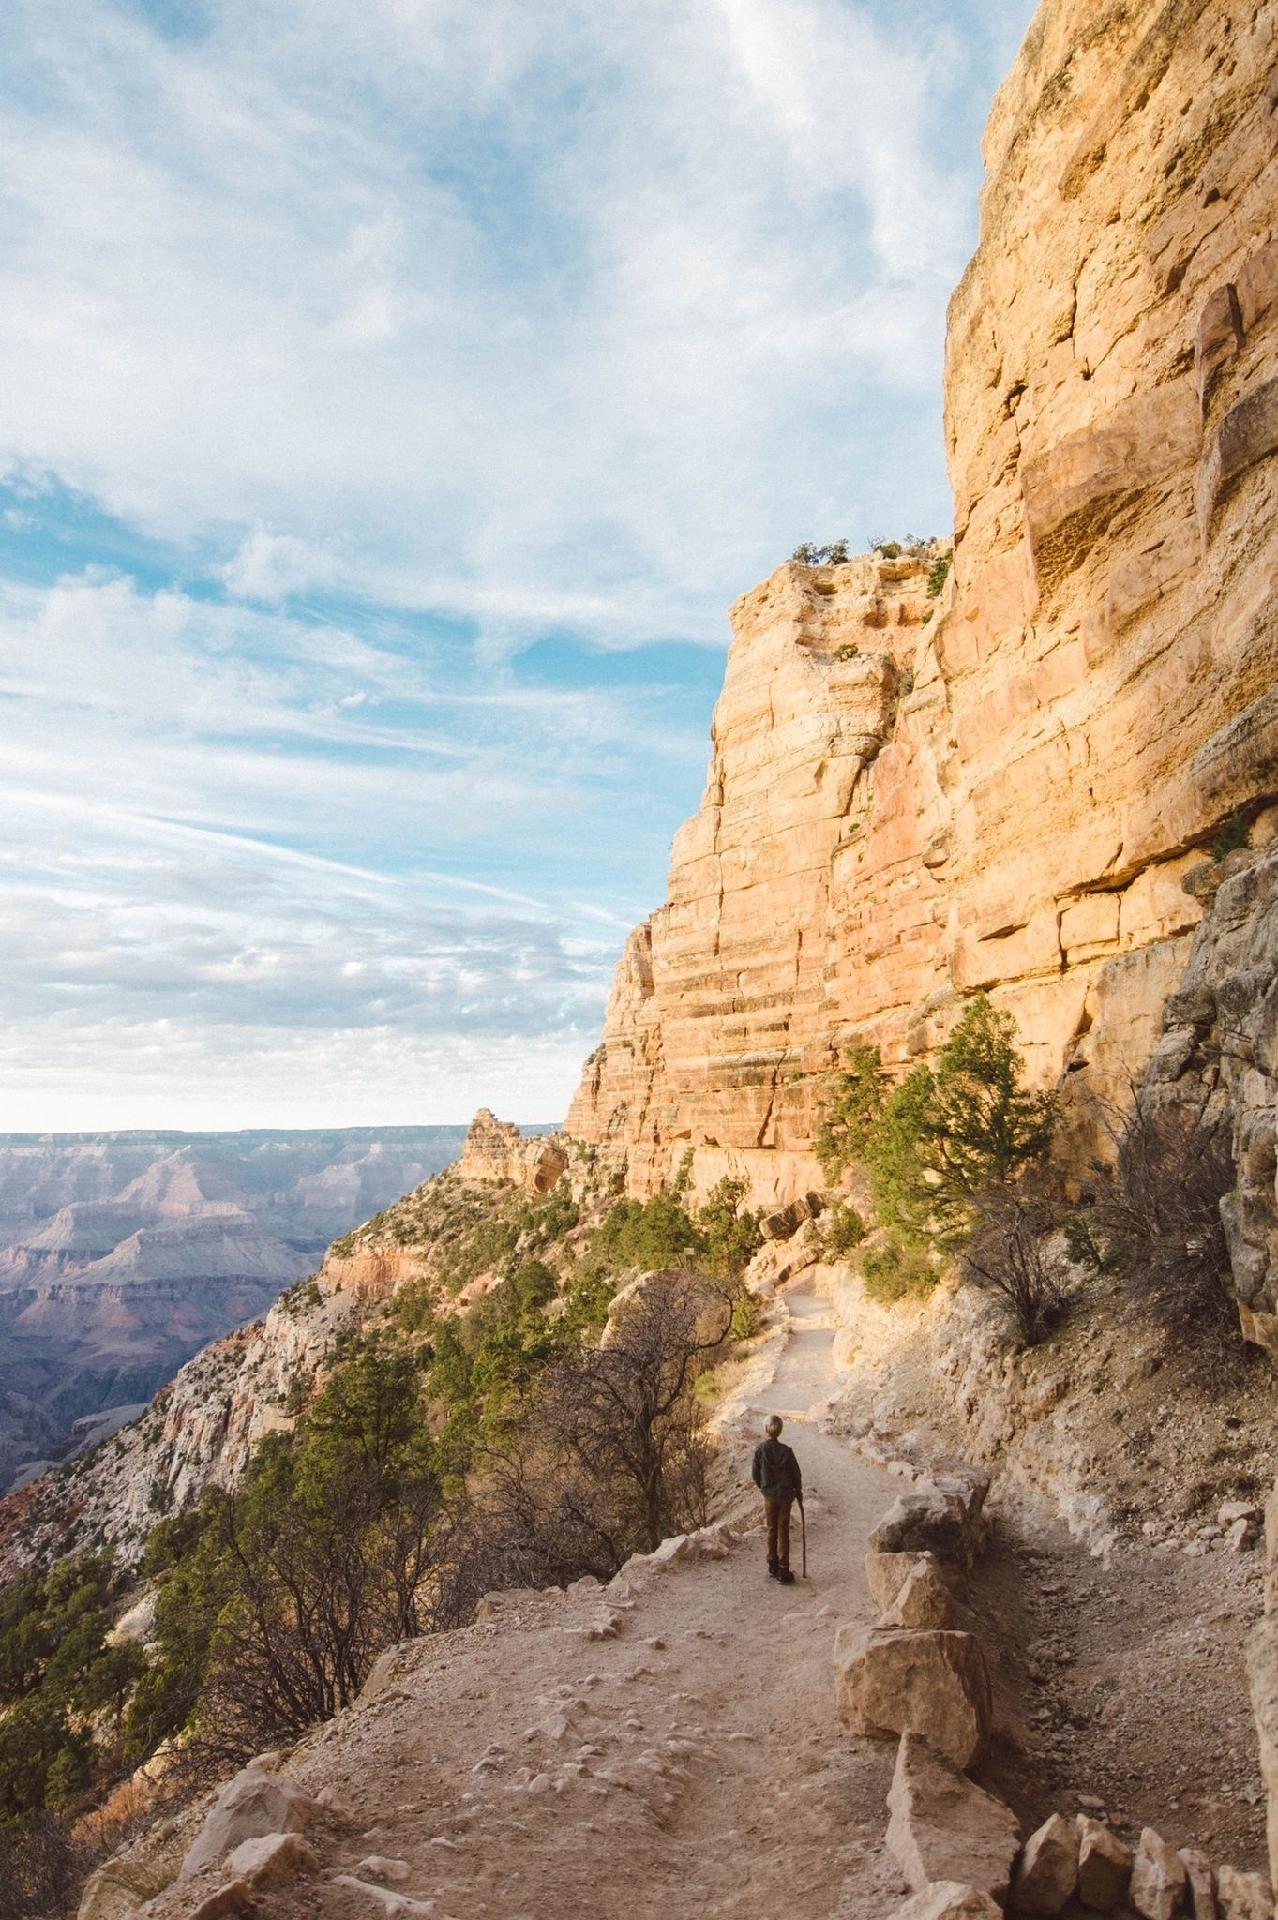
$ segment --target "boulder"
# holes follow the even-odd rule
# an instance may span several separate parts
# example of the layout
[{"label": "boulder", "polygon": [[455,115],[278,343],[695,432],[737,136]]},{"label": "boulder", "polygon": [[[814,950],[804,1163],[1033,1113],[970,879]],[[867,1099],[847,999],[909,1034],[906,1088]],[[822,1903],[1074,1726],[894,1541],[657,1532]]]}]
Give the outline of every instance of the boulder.
[{"label": "boulder", "polygon": [[317,1856],[297,1832],[272,1834],[243,1841],[228,1857],[226,1864],[232,1874],[245,1880],[254,1888],[276,1886],[314,1872],[318,1866]]},{"label": "boulder", "polygon": [[910,1570],[893,1603],[882,1615],[880,1625],[884,1627],[949,1629],[954,1623],[954,1607],[951,1594],[941,1579],[930,1555],[919,1559]]},{"label": "boulder", "polygon": [[959,1883],[1002,1899],[1008,1888],[1020,1838],[1019,1822],[1009,1807],[965,1777],[916,1735],[908,1732],[901,1737],[888,1804],[891,1816],[885,1839],[912,1889],[919,1892],[934,1882]]},{"label": "boulder", "polygon": [[836,1700],[842,1722],[854,1733],[886,1736],[908,1732],[920,1735],[943,1757],[962,1770],[973,1764],[985,1747],[991,1723],[990,1683],[981,1644],[972,1634],[956,1631],[873,1628],[867,1631],[844,1626],[836,1638]]},{"label": "boulder", "polygon": [[1147,1827],[1142,1830],[1133,1862],[1129,1903],[1142,1920],[1172,1920],[1185,1895],[1187,1880],[1185,1868],[1175,1850],[1153,1829]]},{"label": "boulder", "polygon": [[187,1920],[230,1920],[230,1917],[251,1913],[255,1904],[251,1888],[245,1880],[236,1878],[219,1886],[201,1900],[190,1910]]},{"label": "boulder", "polygon": [[268,1776],[249,1766],[224,1786],[181,1865],[181,1877],[189,1877],[207,1866],[220,1864],[244,1841],[270,1835],[302,1831],[323,1811],[316,1802],[284,1778]]},{"label": "boulder", "polygon": [[127,1858],[114,1858],[108,1860],[91,1875],[85,1885],[79,1906],[77,1920],[132,1920],[146,1901],[168,1884],[173,1872],[172,1866],[158,1868]]},{"label": "boulder", "polygon": [[1078,1873],[1080,1839],[1076,1826],[1054,1813],[1029,1839],[1017,1864],[1012,1885],[1012,1903],[1015,1911],[1022,1914],[1055,1916],[1060,1914],[1074,1891]]},{"label": "boulder", "polygon": [[1079,1839],[1079,1853],[1077,1883],[1079,1900],[1087,1907],[1097,1912],[1111,1912],[1123,1906],[1127,1899],[1134,1861],[1133,1851],[1100,1821],[1081,1813],[1076,1822]]},{"label": "boulder", "polygon": [[1185,1869],[1189,1900],[1189,1911],[1193,1920],[1218,1920],[1218,1910],[1215,1895],[1215,1879],[1208,1859],[1201,1851],[1191,1848],[1178,1849],[1179,1857]]},{"label": "boulder", "polygon": [[932,1552],[940,1562],[970,1568],[982,1541],[979,1512],[960,1490],[943,1488],[930,1481],[920,1481],[898,1497],[870,1537],[870,1547],[879,1553]]},{"label": "boulder", "polygon": [[910,1572],[922,1563],[936,1569],[935,1557],[929,1553],[905,1552],[880,1552],[872,1549],[865,1554],[866,1579],[872,1603],[881,1615],[893,1605]]},{"label": "boulder", "polygon": [[893,1910],[890,1920],[1001,1920],[1001,1909],[991,1897],[979,1889],[953,1881],[930,1884]]},{"label": "boulder", "polygon": [[1268,1880],[1259,1873],[1242,1871],[1223,1864],[1217,1871],[1217,1901],[1221,1920],[1272,1920],[1273,1900]]}]

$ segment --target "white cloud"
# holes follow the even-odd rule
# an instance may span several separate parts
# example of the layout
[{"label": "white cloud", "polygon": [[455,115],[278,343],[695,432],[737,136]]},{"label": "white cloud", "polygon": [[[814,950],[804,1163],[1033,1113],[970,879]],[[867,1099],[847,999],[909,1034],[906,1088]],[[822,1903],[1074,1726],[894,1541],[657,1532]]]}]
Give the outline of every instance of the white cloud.
[{"label": "white cloud", "polygon": [[272,533],[259,525],[246,536],[231,561],[218,570],[231,595],[256,602],[276,603],[308,589],[327,585],[335,575],[333,559],[294,535]]},{"label": "white cloud", "polygon": [[163,43],[112,0],[14,0],[0,29],[0,53],[29,74],[0,131],[1,449],[45,464],[138,525],[185,542],[239,529],[219,568],[232,591],[265,603],[322,584],[485,620],[499,651],[555,619],[614,642],[677,634],[720,639],[724,604],[795,537],[891,521],[905,501],[875,501],[874,440],[857,443],[854,413],[902,411],[902,432],[930,455],[922,520],[939,518],[935,377],[942,307],[970,235],[974,153],[961,180],[930,139],[953,66],[953,35],[923,36],[847,0],[639,0],[624,12],[585,1],[414,6],[334,0],[299,11],[210,0],[206,35]]}]

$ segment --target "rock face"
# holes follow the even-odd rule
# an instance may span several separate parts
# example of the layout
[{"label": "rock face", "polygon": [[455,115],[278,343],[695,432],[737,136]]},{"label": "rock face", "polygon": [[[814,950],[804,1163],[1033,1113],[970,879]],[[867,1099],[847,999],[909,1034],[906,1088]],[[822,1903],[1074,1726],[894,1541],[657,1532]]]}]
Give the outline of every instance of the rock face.
[{"label": "rock face", "polygon": [[[1142,1101],[1156,1108],[1182,1108],[1229,1139],[1237,1183],[1222,1211],[1243,1331],[1249,1339],[1278,1355],[1278,1194],[1275,1187],[1275,1148],[1278,1107],[1278,991],[1275,986],[1274,956],[1278,951],[1278,843],[1255,851],[1239,850],[1191,875],[1191,884],[1207,907],[1180,990],[1169,1000]],[[1221,1523],[1235,1526],[1249,1517],[1245,1507]],[[1248,1537],[1245,1524],[1237,1537],[1241,1547]]]},{"label": "rock face", "polygon": [[1162,1004],[1182,976],[1203,905],[1180,884],[1227,821],[1256,817],[1278,791],[1278,602],[1274,582],[1278,487],[1278,269],[1273,0],[1243,8],[1227,0],[1046,0],[996,102],[988,132],[980,246],[951,304],[945,408],[956,517],[952,579],[930,600],[928,555],[813,568],[790,562],[738,602],[703,805],[674,841],[668,901],[631,936],[618,970],[602,1044],[587,1064],[567,1130],[622,1157],[634,1192],[662,1183],[690,1148],[699,1189],[729,1169],[747,1174],[759,1201],[786,1202],[815,1182],[811,1138],[821,1078],[850,1035],[866,1034],[897,1064],[934,1048],[969,994],[984,988],[1016,1017],[1034,1076],[1052,1083],[1066,1070],[1074,1124],[1094,1128],[1094,1101],[1119,1095],[1159,1038]]}]

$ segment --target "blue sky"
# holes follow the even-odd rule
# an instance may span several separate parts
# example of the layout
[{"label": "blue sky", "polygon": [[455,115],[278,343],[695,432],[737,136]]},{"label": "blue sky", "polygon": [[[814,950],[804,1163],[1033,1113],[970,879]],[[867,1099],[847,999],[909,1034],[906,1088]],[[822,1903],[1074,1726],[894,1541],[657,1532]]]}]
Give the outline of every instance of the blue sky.
[{"label": "blue sky", "polygon": [[601,1022],[611,968],[627,927],[662,899],[669,836],[699,798],[732,601],[803,541],[946,527],[939,379],[945,301],[975,238],[980,127],[1032,10],[1020,0],[86,0],[9,0],[0,23],[0,693],[5,725],[0,862],[0,1129],[365,1124],[463,1119],[481,1100],[518,1119],[559,1115]]}]

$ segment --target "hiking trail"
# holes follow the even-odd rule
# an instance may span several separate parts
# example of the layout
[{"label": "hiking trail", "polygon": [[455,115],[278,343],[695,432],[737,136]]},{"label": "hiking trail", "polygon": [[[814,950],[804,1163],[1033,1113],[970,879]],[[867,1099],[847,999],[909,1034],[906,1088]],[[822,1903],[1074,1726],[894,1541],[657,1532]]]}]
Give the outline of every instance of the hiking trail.
[{"label": "hiking trail", "polygon": [[[833,1644],[840,1623],[873,1618],[861,1567],[868,1536],[900,1485],[817,1427],[815,1416],[834,1388],[831,1316],[812,1291],[799,1286],[783,1296],[792,1327],[770,1385],[752,1396],[738,1472],[748,1482],[749,1450],[767,1412],[779,1411],[805,1472],[810,1577],[787,1588],[767,1579],[761,1527],[726,1546],[716,1538],[663,1564],[644,1563],[603,1590],[590,1581],[563,1593],[495,1595],[474,1628],[407,1644],[377,1698],[312,1735],[287,1760],[287,1774],[312,1793],[328,1787],[341,1824],[308,1836],[322,1859],[319,1875],[260,1895],[258,1912],[278,1920],[352,1920],[426,1912],[456,1920],[652,1920],[687,1914],[765,1920],[797,1907],[806,1920],[858,1920],[884,1911],[905,1886],[882,1841],[895,1745],[853,1739],[834,1713]],[[179,1886],[155,1904],[166,1917],[187,1911]],[[796,1511],[791,1565],[802,1564]]]}]

